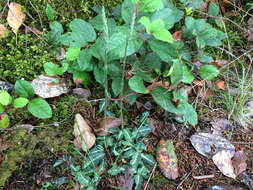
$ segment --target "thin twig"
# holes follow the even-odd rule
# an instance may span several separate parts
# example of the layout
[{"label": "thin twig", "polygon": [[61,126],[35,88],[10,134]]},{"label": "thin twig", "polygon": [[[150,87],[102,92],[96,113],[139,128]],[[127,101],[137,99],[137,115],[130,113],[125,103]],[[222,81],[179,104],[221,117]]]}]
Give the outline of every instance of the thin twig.
[{"label": "thin twig", "polygon": [[4,6],[2,11],[0,15],[0,19],[1,19],[5,10],[7,6],[7,2],[5,5],[6,6]]},{"label": "thin twig", "polygon": [[190,175],[193,171],[194,171],[195,167],[186,175],[185,176],[182,181],[181,181],[177,187],[178,190],[179,188]]},{"label": "thin twig", "polygon": [[43,28],[42,20],[38,10],[37,10],[30,0],[29,1],[30,5],[32,6],[37,13],[40,21],[41,28]]},{"label": "thin twig", "polygon": [[199,180],[211,178],[212,178],[216,177],[212,174],[213,175],[209,175],[197,176],[193,176],[193,178]]},{"label": "thin twig", "polygon": [[147,182],[146,183],[145,188],[144,186],[144,190],[146,190],[150,180],[157,166],[157,164],[156,162],[149,177]]},{"label": "thin twig", "polygon": [[[101,101],[105,101],[105,98],[101,98],[99,99],[90,100],[84,99],[87,103],[97,102]],[[135,92],[131,93],[127,95],[122,97],[123,101],[128,97],[129,97],[136,94],[138,93]],[[122,98],[113,99],[115,98],[108,98],[109,101],[120,101],[121,99]]]}]

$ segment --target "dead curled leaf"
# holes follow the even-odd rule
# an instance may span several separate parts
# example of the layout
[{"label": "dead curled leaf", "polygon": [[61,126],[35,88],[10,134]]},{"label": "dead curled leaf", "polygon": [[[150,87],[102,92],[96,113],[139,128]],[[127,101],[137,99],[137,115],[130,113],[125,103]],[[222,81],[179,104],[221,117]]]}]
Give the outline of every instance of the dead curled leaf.
[{"label": "dead curled leaf", "polygon": [[235,170],[235,175],[237,176],[244,172],[245,171],[247,167],[247,162],[246,164],[247,158],[247,157],[244,152],[243,150],[239,150],[241,151],[237,151],[234,156],[232,160],[233,165]]},{"label": "dead curled leaf", "polygon": [[203,88],[198,88],[197,94],[200,98],[204,100],[208,100],[212,94],[212,91],[210,89],[202,87]]},{"label": "dead curled leaf", "polygon": [[24,21],[25,19],[25,15],[22,11],[21,5],[17,3],[13,2],[9,4],[9,9],[7,19],[8,23],[12,29],[12,30],[16,35],[18,31],[18,30]]},{"label": "dead curled leaf", "polygon": [[214,84],[216,84],[218,88],[224,91],[225,89],[225,82],[223,81],[218,81]]},{"label": "dead curled leaf", "polygon": [[66,84],[64,81],[60,81],[59,83],[55,83],[55,80],[59,78],[44,75],[40,75],[39,77],[33,80],[31,84],[32,84],[33,88],[34,88],[35,94],[43,98],[50,98],[59,96],[64,93],[67,93],[67,89]]},{"label": "dead curled leaf", "polygon": [[96,138],[92,130],[89,126],[85,120],[80,114],[76,114],[75,119],[74,129],[73,134],[75,137],[74,142],[74,146],[75,144],[76,148],[81,149],[86,152],[95,144]]},{"label": "dead curled leaf", "polygon": [[212,159],[214,163],[223,174],[228,177],[235,179],[236,177],[230,156],[228,152],[223,150],[221,151],[220,151],[214,155]]},{"label": "dead curled leaf", "polygon": [[226,151],[231,159],[233,157],[235,152],[235,148],[229,141],[224,138],[220,136],[208,133],[196,133],[190,137],[191,144],[193,145],[197,152],[206,157],[210,157],[220,151]]},{"label": "dead curled leaf", "polygon": [[6,27],[2,24],[0,24],[0,38],[5,38],[7,35],[7,31]]},{"label": "dead curled leaf", "polygon": [[96,135],[101,136],[105,136],[110,135],[110,132],[109,132],[111,128],[118,127],[121,125],[121,119],[115,117],[109,116],[111,117],[107,117],[106,120],[104,118],[99,121],[96,127],[94,127],[94,132],[95,130]]},{"label": "dead curled leaf", "polygon": [[165,177],[169,179],[176,179],[178,176],[179,175],[178,170],[178,160],[175,151],[174,147],[173,142],[169,140],[161,139],[157,147],[156,159],[158,163],[158,165],[162,172]]},{"label": "dead curled leaf", "polygon": [[216,119],[216,120],[211,122],[212,126],[211,131],[213,132],[211,133],[215,135],[219,135],[221,136],[223,131],[229,128],[230,123],[227,119],[219,118],[220,119]]}]

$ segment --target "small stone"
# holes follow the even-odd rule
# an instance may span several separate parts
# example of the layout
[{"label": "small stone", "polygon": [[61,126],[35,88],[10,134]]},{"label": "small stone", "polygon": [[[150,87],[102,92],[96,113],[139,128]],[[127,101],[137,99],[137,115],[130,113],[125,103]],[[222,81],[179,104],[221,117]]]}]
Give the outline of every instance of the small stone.
[{"label": "small stone", "polygon": [[2,81],[0,81],[0,90],[4,90],[12,94],[14,91],[14,85],[8,82]]},{"label": "small stone", "polygon": [[74,88],[72,92],[73,92],[73,94],[78,96],[80,98],[87,98],[91,96],[91,94],[90,90],[82,88]]}]

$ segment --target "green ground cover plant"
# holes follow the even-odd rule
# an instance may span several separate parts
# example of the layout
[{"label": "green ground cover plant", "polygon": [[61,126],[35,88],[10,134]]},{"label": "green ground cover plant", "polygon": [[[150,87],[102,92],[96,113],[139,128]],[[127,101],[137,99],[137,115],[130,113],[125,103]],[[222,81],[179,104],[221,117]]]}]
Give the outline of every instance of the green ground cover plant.
[{"label": "green ground cover plant", "polygon": [[[117,6],[111,14],[107,9],[104,14],[101,8],[97,7],[97,16],[88,22],[81,19],[75,19],[69,23],[70,31],[65,33],[61,24],[56,21],[50,23],[50,31],[47,35],[48,42],[54,47],[55,51],[62,45],[68,47],[66,54],[66,59],[61,62],[62,68],[54,63],[46,63],[44,66],[46,74],[53,75],[62,74],[66,71],[73,74],[73,79],[80,81],[85,85],[88,85],[92,73],[97,82],[104,86],[108,89],[107,77],[109,76],[112,92],[106,92],[108,97],[121,95],[121,97],[134,93],[125,99],[130,103],[136,102],[136,93],[143,94],[151,94],[156,102],[167,111],[181,116],[181,121],[189,124],[193,126],[197,124],[197,114],[192,106],[188,102],[187,96],[178,84],[183,83],[190,84],[194,79],[193,72],[197,72],[203,80],[212,80],[219,74],[219,70],[215,66],[207,64],[213,60],[211,56],[205,54],[205,48],[209,46],[214,47],[220,46],[222,41],[226,36],[224,33],[216,29],[204,19],[196,19],[186,14],[182,11],[174,7],[172,3],[160,1],[150,4],[150,1],[137,1],[125,0],[121,6]],[[188,39],[196,44],[192,47],[200,53],[194,55],[190,54],[191,50],[187,42],[179,41],[175,40],[169,30],[173,30],[174,25],[178,22],[184,20],[183,33],[183,38]],[[133,75],[129,78],[123,77],[123,82],[121,81],[125,71],[125,66],[131,63],[134,67]],[[172,91],[161,86],[155,84],[159,80],[169,81]],[[197,58],[202,64],[201,68],[196,68],[191,62],[192,57]],[[192,9],[196,9],[201,3],[200,1],[197,5],[187,4],[187,8]],[[53,11],[48,12],[48,17],[53,18]],[[105,17],[106,13],[111,16],[107,20]],[[122,24],[117,24],[117,21],[122,21]]]}]

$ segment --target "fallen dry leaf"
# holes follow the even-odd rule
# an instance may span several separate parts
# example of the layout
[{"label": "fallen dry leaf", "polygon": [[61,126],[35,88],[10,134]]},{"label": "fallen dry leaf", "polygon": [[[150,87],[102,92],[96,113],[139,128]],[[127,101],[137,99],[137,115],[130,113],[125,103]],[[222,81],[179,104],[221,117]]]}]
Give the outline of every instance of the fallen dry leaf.
[{"label": "fallen dry leaf", "polygon": [[218,81],[214,84],[216,84],[218,88],[224,91],[225,89],[225,82],[223,81]]},{"label": "fallen dry leaf", "polygon": [[229,141],[224,138],[217,135],[212,134],[208,133],[196,133],[190,137],[190,140],[197,152],[206,157],[210,157],[222,150],[227,152],[230,158],[232,158],[233,157],[235,152],[235,148]]},{"label": "fallen dry leaf", "polygon": [[78,96],[80,98],[89,98],[87,97],[91,96],[91,94],[90,90],[89,90],[82,88],[74,88],[73,90],[73,94]]},{"label": "fallen dry leaf", "polygon": [[208,100],[212,94],[212,91],[210,89],[206,88],[201,87],[203,88],[198,88],[197,94],[200,98],[204,100]]},{"label": "fallen dry leaf", "polygon": [[196,87],[197,86],[202,87],[204,85],[204,81],[196,80],[194,80],[193,83]]},{"label": "fallen dry leaf", "polygon": [[177,41],[181,41],[182,39],[183,31],[181,30],[179,31],[177,31],[173,33],[172,37]]},{"label": "fallen dry leaf", "polygon": [[234,168],[236,177],[237,176],[244,172],[245,170],[246,172],[247,165],[246,160],[247,162],[247,157],[244,152],[243,150],[239,150],[241,151],[237,151],[234,156],[232,160],[232,161]]},{"label": "fallen dry leaf", "polygon": [[111,128],[118,127],[121,125],[121,119],[115,117],[109,116],[111,117],[107,117],[106,120],[104,118],[99,121],[96,127],[94,127],[94,132],[95,130],[96,135],[101,136],[105,136],[110,135],[110,132],[109,131]]},{"label": "fallen dry leaf", "polygon": [[218,66],[219,67],[223,67],[229,64],[229,61],[224,59],[220,59],[222,60],[217,60],[216,62]]},{"label": "fallen dry leaf", "polygon": [[216,135],[220,135],[221,136],[223,131],[229,127],[230,123],[227,119],[219,118],[221,119],[216,119],[216,120],[211,122],[212,126],[211,128],[212,134]]},{"label": "fallen dry leaf", "polygon": [[156,159],[158,163],[158,165],[162,172],[165,177],[169,179],[176,179],[178,176],[179,175],[178,170],[178,161],[174,148],[173,142],[169,140],[161,139],[157,147]]},{"label": "fallen dry leaf", "polygon": [[74,142],[74,146],[75,144],[76,148],[81,149],[86,152],[95,144],[96,138],[92,130],[84,119],[80,114],[76,114],[75,119],[74,129],[73,134],[75,137]]},{"label": "fallen dry leaf", "polygon": [[8,23],[12,29],[12,30],[16,35],[18,31],[18,30],[24,21],[25,19],[25,15],[22,11],[21,5],[20,5],[17,3],[13,2],[9,4],[9,9],[7,19]]},{"label": "fallen dry leaf", "polygon": [[126,168],[124,172],[124,175],[119,176],[119,187],[123,188],[125,190],[132,190],[133,188],[134,179],[133,178],[133,173],[131,168]]},{"label": "fallen dry leaf", "polygon": [[235,179],[236,177],[230,156],[230,155],[227,151],[223,150],[218,152],[213,156],[213,158],[212,159],[214,163],[223,174],[228,177]]},{"label": "fallen dry leaf", "polygon": [[248,35],[248,40],[252,42],[253,42],[253,18],[250,18],[247,23],[248,23],[248,33],[247,31]]},{"label": "fallen dry leaf", "polygon": [[32,84],[33,88],[34,88],[35,94],[43,98],[50,98],[59,96],[62,94],[67,93],[67,90],[66,83],[63,81],[61,79],[59,83],[55,83],[55,80],[59,78],[55,77],[53,77],[44,75],[40,75],[39,77],[33,80],[31,84]]},{"label": "fallen dry leaf", "polygon": [[0,38],[5,38],[7,35],[7,31],[6,27],[2,24],[0,24]]}]

